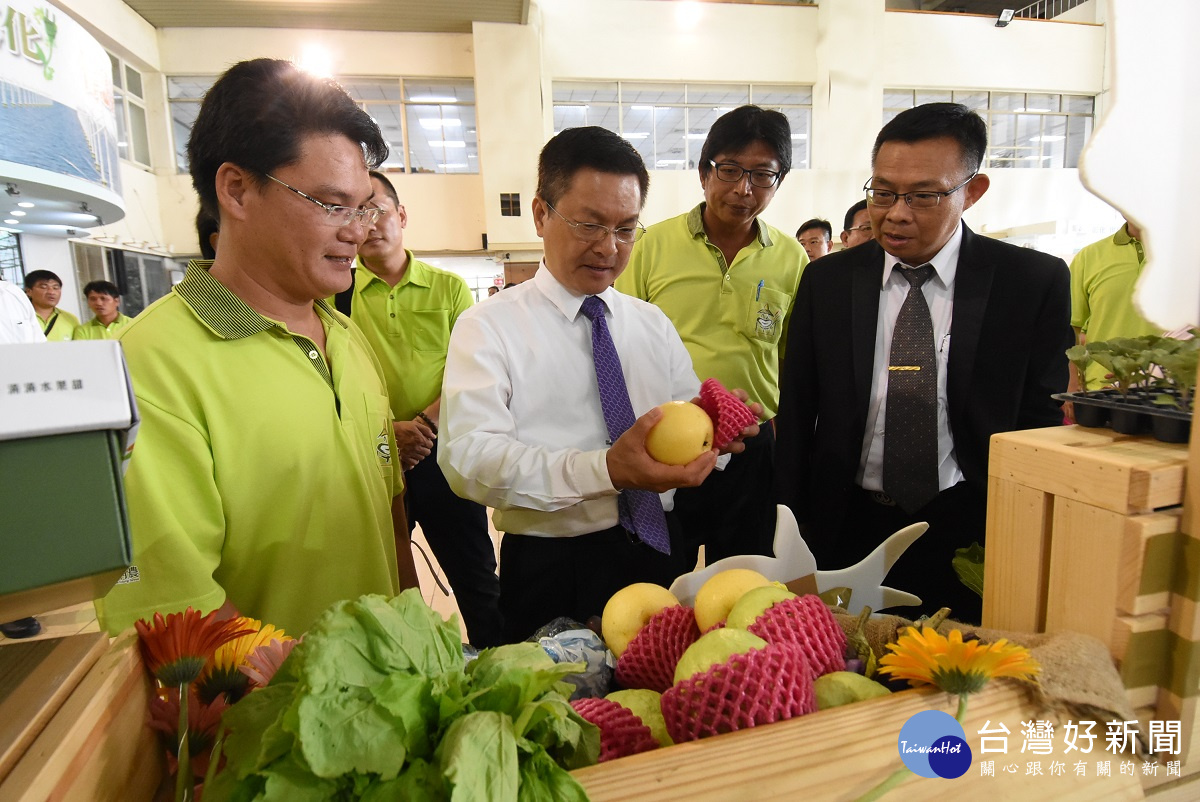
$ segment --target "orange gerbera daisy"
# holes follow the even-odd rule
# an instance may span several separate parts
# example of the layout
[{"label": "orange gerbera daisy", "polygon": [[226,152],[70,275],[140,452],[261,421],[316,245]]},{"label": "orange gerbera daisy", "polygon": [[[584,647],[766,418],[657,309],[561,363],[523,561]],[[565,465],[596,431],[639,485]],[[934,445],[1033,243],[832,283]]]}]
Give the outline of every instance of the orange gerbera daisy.
[{"label": "orange gerbera daisy", "polygon": [[249,677],[239,669],[248,664],[246,659],[260,647],[276,641],[288,641],[293,640],[282,630],[270,625],[263,626],[260,621],[243,617],[237,619],[241,627],[249,632],[220,646],[206,665],[197,682],[200,699],[207,703],[224,693],[230,703],[236,702],[249,689]]},{"label": "orange gerbera daisy", "polygon": [[960,630],[952,630],[947,638],[931,628],[908,627],[905,634],[887,647],[891,653],[881,658],[879,671],[900,679],[907,679],[912,685],[923,684],[933,685],[948,693],[966,694],[978,691],[992,678],[1007,677],[1028,682],[1035,682],[1041,669],[1026,649],[1001,639],[991,643],[974,640],[964,641]]},{"label": "orange gerbera daisy", "polygon": [[182,613],[170,613],[165,619],[160,612],[154,614],[152,624],[140,619],[135,623],[144,660],[151,673],[165,686],[173,687],[194,681],[217,649],[226,642],[251,632],[243,627],[240,619],[217,620],[215,611],[203,616],[190,607]]}]

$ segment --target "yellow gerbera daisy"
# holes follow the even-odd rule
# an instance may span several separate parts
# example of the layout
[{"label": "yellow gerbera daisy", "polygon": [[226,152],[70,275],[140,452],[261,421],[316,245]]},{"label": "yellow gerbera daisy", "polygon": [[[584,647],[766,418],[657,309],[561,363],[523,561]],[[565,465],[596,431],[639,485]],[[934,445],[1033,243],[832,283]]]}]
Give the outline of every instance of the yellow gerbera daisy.
[{"label": "yellow gerbera daisy", "polygon": [[1007,677],[1033,683],[1041,669],[1030,656],[1028,650],[1002,639],[989,644],[975,639],[964,642],[961,631],[952,629],[948,637],[938,634],[935,629],[908,627],[905,634],[887,647],[891,652],[881,659],[879,671],[896,678],[908,680],[912,685],[923,684],[933,685],[948,693],[965,694],[980,690],[991,678]]},{"label": "yellow gerbera daisy", "polygon": [[224,693],[231,703],[242,697],[248,688],[249,678],[239,670],[239,666],[248,665],[247,659],[258,647],[276,641],[292,640],[283,630],[270,625],[262,625],[260,621],[247,618],[239,618],[240,628],[252,631],[224,644],[216,650],[198,681],[198,691],[201,701],[209,702]]}]

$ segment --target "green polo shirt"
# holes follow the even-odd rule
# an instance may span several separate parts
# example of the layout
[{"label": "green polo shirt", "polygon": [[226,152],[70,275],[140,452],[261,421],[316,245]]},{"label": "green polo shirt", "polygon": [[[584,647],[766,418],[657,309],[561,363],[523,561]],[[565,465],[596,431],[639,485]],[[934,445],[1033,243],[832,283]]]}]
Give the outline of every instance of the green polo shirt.
[{"label": "green polo shirt", "polygon": [[356,271],[351,316],[371,344],[384,369],[392,411],[396,420],[409,420],[440,396],[449,338],[457,319],[473,302],[469,287],[462,277],[415,259],[408,251],[409,264],[402,279],[393,287],[375,275],[360,262]]},{"label": "green polo shirt", "polygon": [[55,308],[49,318],[44,320],[39,317],[47,342],[64,342],[76,339],[75,332],[81,325],[79,319],[71,313],[61,309]]},{"label": "green polo shirt", "polygon": [[[1070,265],[1072,301],[1072,326],[1081,330],[1089,342],[1100,342],[1112,339],[1162,333],[1162,328],[1146,320],[1134,306],[1132,297],[1144,263],[1144,252],[1140,242],[1130,237],[1124,224],[1114,235],[1086,246],[1077,253]],[[1086,371],[1087,389],[1096,389],[1112,382],[1105,378],[1108,369],[1093,363]]]},{"label": "green polo shirt", "polygon": [[367,341],[353,324],[319,300],[315,306],[326,333],[326,359],[308,339],[255,312],[207,273],[211,262],[192,262],[174,291],[147,308],[120,334],[142,419],[124,480],[133,541],[134,567],[96,606],[101,625],[114,634],[157,611],[168,613],[191,606],[205,612],[221,606],[228,596],[243,614],[300,634],[333,602],[370,593],[393,595],[399,590],[390,503],[401,489],[383,373]]},{"label": "green polo shirt", "polygon": [[94,317],[86,323],[80,325],[74,330],[73,340],[103,340],[118,339],[121,330],[134,320],[130,317],[119,313],[116,319],[106,326]]},{"label": "green polo shirt", "polygon": [[691,356],[696,373],[702,380],[714,376],[730,389],[742,388],[764,408],[764,419],[774,418],[778,406],[780,361],[799,280],[808,258],[800,244],[792,237],[757,219],[758,236],[727,264],[721,249],[709,241],[702,224],[703,202],[688,213],[651,226],[634,247],[629,264],[614,286],[622,292],[655,303],[673,322]]}]

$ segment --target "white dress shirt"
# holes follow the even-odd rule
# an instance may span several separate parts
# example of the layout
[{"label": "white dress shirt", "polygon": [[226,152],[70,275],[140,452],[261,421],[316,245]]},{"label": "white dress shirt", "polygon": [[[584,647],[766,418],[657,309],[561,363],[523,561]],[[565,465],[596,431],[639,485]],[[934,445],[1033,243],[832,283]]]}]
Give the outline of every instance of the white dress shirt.
[{"label": "white dress shirt", "polygon": [[[889,373],[888,368],[893,329],[911,284],[895,268],[902,261],[885,252],[883,278],[879,302],[870,402],[857,479],[860,486],[868,490],[883,491],[883,456],[886,431],[886,399]],[[933,327],[937,370],[939,490],[946,490],[964,479],[956,460],[948,415],[947,370],[951,344],[950,331],[953,313],[953,291],[962,239],[961,221],[956,231],[930,262],[936,272],[921,288],[929,307]]]},{"label": "white dress shirt", "polygon": [[[450,338],[443,384],[438,463],[455,493],[496,509],[495,526],[502,532],[544,536],[576,536],[610,528],[618,524],[617,497],[605,463],[609,439],[603,415],[592,355],[591,322],[580,312],[584,296],[576,296],[554,278],[543,262],[533,278],[463,312]],[[598,296],[607,306],[606,317],[620,360],[636,417],[665,402],[695,398],[700,386],[687,351],[669,319],[657,307],[609,288]],[[664,507],[670,509],[672,493],[663,494]]]},{"label": "white dress shirt", "polygon": [[26,343],[45,342],[42,326],[30,301],[23,290],[10,282],[0,279],[0,343]]}]

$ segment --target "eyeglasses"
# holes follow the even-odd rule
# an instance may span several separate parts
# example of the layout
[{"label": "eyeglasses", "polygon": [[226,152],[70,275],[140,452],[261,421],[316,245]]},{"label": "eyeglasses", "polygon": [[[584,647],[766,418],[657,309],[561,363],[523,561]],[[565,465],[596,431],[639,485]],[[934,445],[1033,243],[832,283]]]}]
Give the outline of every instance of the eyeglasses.
[{"label": "eyeglasses", "polygon": [[868,203],[875,206],[890,207],[894,205],[899,198],[903,198],[909,207],[919,209],[932,208],[938,206],[942,197],[950,196],[965,186],[976,177],[977,173],[973,173],[970,177],[958,185],[947,191],[920,191],[901,193],[869,187],[869,182],[863,187]]},{"label": "eyeglasses", "polygon": [[617,228],[613,229],[599,224],[578,222],[568,219],[559,212],[550,204],[543,199],[546,205],[571,228],[576,238],[582,241],[591,243],[600,241],[611,235],[621,244],[631,244],[637,241],[645,232],[645,227],[639,222],[633,227]]},{"label": "eyeglasses", "polygon": [[775,185],[782,172],[759,169],[747,169],[733,163],[717,163],[711,159],[707,161],[715,171],[717,178],[722,181],[731,183],[740,181],[744,175],[749,174],[751,185],[761,188],[769,188]]},{"label": "eyeglasses", "polygon": [[851,232],[870,231],[872,226],[869,224],[864,224],[859,226],[846,229],[847,233]]},{"label": "eyeglasses", "polygon": [[379,208],[356,209],[351,207],[327,204],[267,173],[266,177],[290,190],[294,193],[320,207],[325,211],[325,220],[326,224],[337,227],[343,227],[355,220],[366,226],[371,226],[376,222],[384,210]]}]

